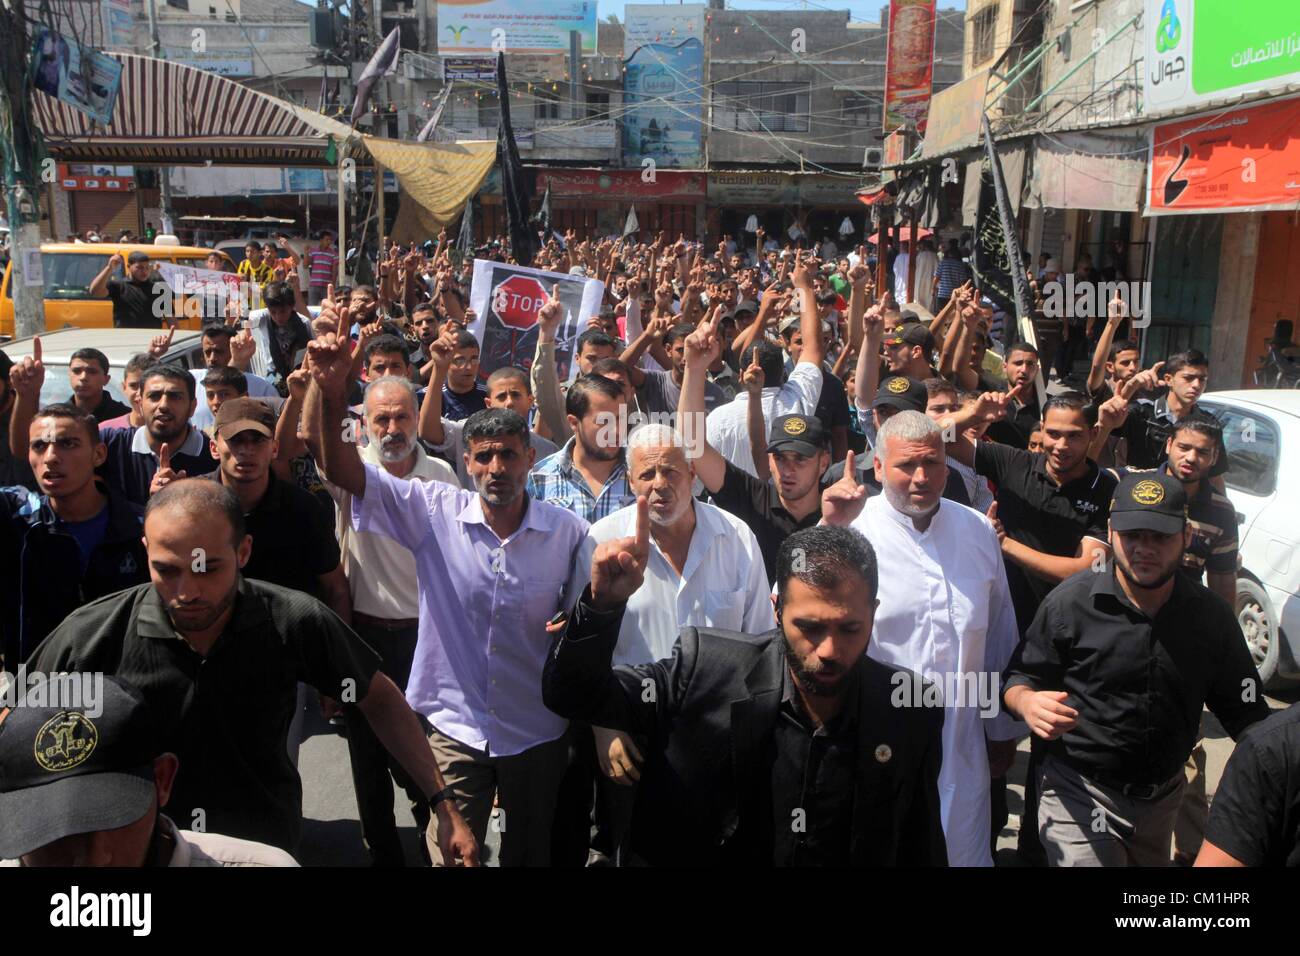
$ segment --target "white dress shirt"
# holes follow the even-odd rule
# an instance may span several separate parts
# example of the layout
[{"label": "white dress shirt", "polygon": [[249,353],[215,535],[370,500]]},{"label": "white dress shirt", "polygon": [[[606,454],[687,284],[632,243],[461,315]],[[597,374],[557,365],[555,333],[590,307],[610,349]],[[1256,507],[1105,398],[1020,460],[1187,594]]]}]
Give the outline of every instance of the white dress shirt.
[{"label": "white dress shirt", "polygon": [[[766,430],[770,430],[772,423],[776,418],[789,414],[814,415],[821,395],[823,380],[821,368],[808,360],[795,364],[784,385],[764,387],[761,397]],[[707,414],[706,433],[708,443],[724,457],[753,476],[757,477],[748,436],[747,413],[748,392],[741,390],[732,401],[716,408]]]},{"label": "white dress shirt", "polygon": [[[875,548],[880,572],[877,609],[868,657],[911,670],[942,689],[945,710],[939,783],[941,810],[950,866],[991,866],[989,772],[985,739],[1009,740],[1026,734],[1026,726],[1001,710],[1001,675],[1019,640],[999,542],[988,518],[972,509],[943,499],[926,532],[916,531],[911,518],[894,509],[883,494],[869,499],[852,527],[864,535]],[[989,692],[984,703],[997,708],[997,716],[984,718],[976,687]],[[951,693],[961,675],[968,691],[955,700]]]},{"label": "white dress shirt", "polygon": [[[759,635],[776,627],[764,562],[754,533],[741,521],[718,507],[696,500],[693,504],[697,520],[680,577],[651,535],[650,552],[643,584],[627,603],[612,664],[637,665],[670,658],[682,627],[708,627]],[[591,559],[598,543],[635,535],[636,505],[627,506],[593,523],[576,556],[569,592],[576,598],[589,581]]]},{"label": "white dress shirt", "polygon": [[[418,618],[420,613],[417,571],[414,555],[405,548],[395,547],[390,539],[373,533],[352,530],[352,494],[322,478],[324,486],[336,503],[336,533],[342,555],[342,566],[349,583],[353,611],[373,617],[388,620],[406,620]],[[414,452],[415,460],[412,469],[403,480],[433,481],[457,485],[456,475],[447,464],[426,454],[417,441]],[[371,442],[357,449],[363,461],[377,467],[382,467],[377,443]]]},{"label": "white dress shirt", "polygon": [[529,498],[521,526],[503,542],[486,523],[480,496],[450,484],[400,480],[367,463],[365,497],[352,499],[352,529],[390,537],[414,553],[419,593],[419,636],[406,696],[409,704],[443,734],[491,756],[511,756],[562,736],[568,722],[544,707],[540,677],[551,641],[545,626],[557,611],[571,606],[564,592],[574,555],[587,532],[588,524],[572,513]]}]

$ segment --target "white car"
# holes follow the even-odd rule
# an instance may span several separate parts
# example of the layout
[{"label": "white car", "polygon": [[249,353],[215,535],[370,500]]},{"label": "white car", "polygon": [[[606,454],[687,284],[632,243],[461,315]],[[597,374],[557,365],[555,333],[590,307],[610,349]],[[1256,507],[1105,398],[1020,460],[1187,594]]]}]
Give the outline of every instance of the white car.
[{"label": "white car", "polygon": [[1229,497],[1238,515],[1240,564],[1236,606],[1240,625],[1262,679],[1266,682],[1275,677],[1300,679],[1300,491],[1300,389],[1258,389],[1207,393],[1197,403],[1221,419],[1230,466],[1224,477]]}]

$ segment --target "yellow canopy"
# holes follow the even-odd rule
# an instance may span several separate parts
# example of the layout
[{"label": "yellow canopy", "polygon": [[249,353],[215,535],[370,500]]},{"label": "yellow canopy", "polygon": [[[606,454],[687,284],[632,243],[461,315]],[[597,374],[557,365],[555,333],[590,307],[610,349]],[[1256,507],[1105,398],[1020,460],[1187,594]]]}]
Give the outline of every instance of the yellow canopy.
[{"label": "yellow canopy", "polygon": [[363,136],[365,148],[379,165],[395,173],[399,183],[400,206],[392,231],[392,238],[401,243],[426,239],[460,216],[467,200],[480,189],[497,158],[495,140],[448,143],[413,143]]}]

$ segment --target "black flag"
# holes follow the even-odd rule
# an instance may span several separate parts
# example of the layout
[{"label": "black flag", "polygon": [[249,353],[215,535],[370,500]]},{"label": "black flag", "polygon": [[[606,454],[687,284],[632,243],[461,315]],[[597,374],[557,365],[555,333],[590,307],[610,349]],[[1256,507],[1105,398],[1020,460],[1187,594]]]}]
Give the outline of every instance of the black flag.
[{"label": "black flag", "polygon": [[531,176],[522,167],[510,119],[509,94],[504,53],[498,53],[497,76],[500,116],[497,144],[497,159],[501,170],[502,192],[506,213],[507,229],[514,258],[520,265],[531,266],[538,247],[538,239],[528,223],[532,197]]},{"label": "black flag", "polygon": [[371,90],[381,77],[395,75],[400,50],[399,43],[399,30],[395,27],[384,39],[364,69],[357,83],[356,93],[350,122],[353,126],[367,114]]},{"label": "black flag", "polygon": [[473,234],[473,197],[469,197],[466,202],[462,217],[460,229],[456,247],[462,258],[472,258],[474,249]]},{"label": "black flag", "polygon": [[551,189],[548,181],[543,198],[538,210],[530,220],[530,224],[542,233],[544,241],[549,239],[552,230],[550,201]]},{"label": "black flag", "polygon": [[625,222],[622,237],[625,239],[634,234],[639,230],[639,223],[634,205],[629,208],[629,212]]}]

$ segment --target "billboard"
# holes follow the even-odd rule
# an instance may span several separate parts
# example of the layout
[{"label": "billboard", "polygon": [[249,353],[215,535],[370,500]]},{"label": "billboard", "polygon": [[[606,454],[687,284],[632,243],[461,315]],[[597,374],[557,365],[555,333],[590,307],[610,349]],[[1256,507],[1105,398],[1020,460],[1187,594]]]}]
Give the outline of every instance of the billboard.
[{"label": "billboard", "polygon": [[122,65],[115,59],[78,43],[47,27],[41,27],[35,32],[32,49],[32,84],[35,88],[84,113],[105,127],[110,124],[121,81]]},{"label": "billboard", "polygon": [[104,46],[112,52],[134,52],[134,23],[130,0],[102,0],[101,9],[104,32]]},{"label": "billboard", "polygon": [[652,43],[641,46],[627,62],[624,83],[624,115],[622,124],[623,164],[630,167],[643,167],[645,158],[652,159],[656,168],[697,168],[703,165],[702,113],[703,109],[703,45],[699,39],[690,38],[675,45]]},{"label": "billboard", "polygon": [[591,201],[685,203],[703,201],[706,195],[706,176],[702,173],[661,172],[652,179],[644,179],[641,170],[576,170],[546,170],[537,172],[536,189],[539,194],[549,188],[555,197],[582,197]]},{"label": "billboard", "polygon": [[1292,98],[1233,111],[1218,117],[1212,115],[1155,125],[1151,131],[1151,160],[1147,187],[1147,215],[1225,211],[1294,210],[1300,206],[1300,99]]},{"label": "billboard", "polygon": [[438,38],[437,49],[440,54],[491,53],[567,53],[569,49],[569,33],[576,30],[581,34],[581,48],[584,53],[595,54],[597,0],[550,0],[543,4],[525,2],[521,0],[439,0],[437,15]]},{"label": "billboard", "polygon": [[627,4],[624,10],[624,59],[630,59],[639,47],[652,43],[674,45],[688,39],[704,40],[705,5],[675,5]]},{"label": "billboard", "polygon": [[1191,107],[1225,99],[1246,91],[1278,89],[1300,81],[1300,6],[1293,0],[1253,0],[1246,6],[1217,0],[1147,0],[1144,14],[1146,51],[1143,78],[1145,111],[1151,113]]},{"label": "billboard", "polygon": [[883,131],[887,134],[901,127],[915,128],[921,135],[925,132],[931,94],[935,24],[935,0],[891,0],[889,22]]}]

